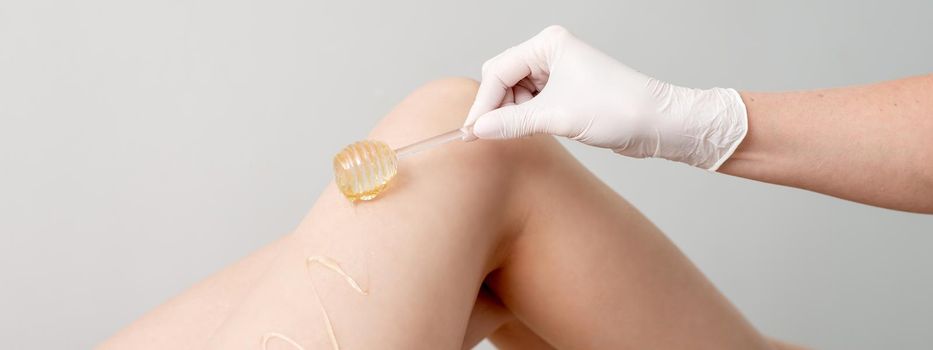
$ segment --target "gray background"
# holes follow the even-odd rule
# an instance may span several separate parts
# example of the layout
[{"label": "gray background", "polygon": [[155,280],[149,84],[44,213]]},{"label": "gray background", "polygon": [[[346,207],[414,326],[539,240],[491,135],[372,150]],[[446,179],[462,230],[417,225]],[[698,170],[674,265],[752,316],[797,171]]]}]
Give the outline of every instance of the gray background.
[{"label": "gray background", "polygon": [[[698,87],[721,86],[760,90],[802,89],[864,83],[933,71],[933,2],[789,1],[635,1],[347,3],[294,0],[122,1],[0,0],[0,338],[6,349],[87,348],[195,282],[292,229],[331,177],[330,158],[342,145],[358,139],[405,94],[428,80],[455,75],[477,76],[481,62],[551,24],[563,24],[585,40],[646,73],[679,84]],[[770,335],[826,349],[924,349],[933,343],[933,218],[869,207],[803,191],[708,173],[664,161],[624,159],[606,151],[566,143],[583,162],[660,226],[761,330]]]}]

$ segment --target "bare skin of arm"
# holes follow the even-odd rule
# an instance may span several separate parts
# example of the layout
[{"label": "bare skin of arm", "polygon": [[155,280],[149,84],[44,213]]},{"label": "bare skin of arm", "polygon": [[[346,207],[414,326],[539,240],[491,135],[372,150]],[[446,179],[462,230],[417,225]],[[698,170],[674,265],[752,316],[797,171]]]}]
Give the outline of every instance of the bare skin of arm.
[{"label": "bare skin of arm", "polygon": [[[241,290],[224,297],[224,287],[206,285],[182,295],[102,345],[106,349],[146,348],[152,339],[162,339],[161,348],[261,349],[261,339],[270,332],[286,335],[305,349],[333,348],[324,326],[330,321],[341,349],[462,349],[492,331],[492,340],[504,348],[541,349],[774,349],[775,344],[766,340],[654,225],[582,166],[551,137],[541,136],[521,140],[457,143],[404,160],[392,189],[375,201],[352,205],[330,184],[296,230],[266,256],[244,262],[250,278],[217,278],[212,284],[229,284]],[[462,78],[430,83],[407,98],[378,125],[370,137],[398,146],[460,125],[476,91],[477,83]],[[368,292],[359,294],[339,275],[323,268],[307,269],[306,257],[323,255],[332,258]],[[210,304],[225,298],[214,315],[199,322],[198,304]],[[295,349],[291,344],[277,340],[268,349]],[[178,322],[196,324],[194,333]]]},{"label": "bare skin of arm", "polygon": [[741,92],[748,111],[749,127],[747,137],[733,155],[718,171],[723,173],[778,184],[806,189],[861,203],[893,209],[933,214],[933,74],[870,85],[810,91],[773,93]]}]

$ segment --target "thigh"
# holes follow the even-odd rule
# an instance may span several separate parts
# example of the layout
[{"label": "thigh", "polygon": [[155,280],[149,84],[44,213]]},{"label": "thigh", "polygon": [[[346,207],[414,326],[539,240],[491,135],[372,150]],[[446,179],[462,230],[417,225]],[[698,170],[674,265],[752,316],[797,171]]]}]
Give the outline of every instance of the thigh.
[{"label": "thigh", "polygon": [[222,325],[233,309],[247,297],[251,288],[262,276],[271,265],[280,250],[288,244],[287,240],[279,239],[194,285],[183,293],[173,298],[139,318],[99,345],[97,349],[128,349],[145,350],[190,348],[195,349],[202,348],[212,333]]},{"label": "thigh", "polygon": [[484,287],[481,291],[474,306],[465,335],[462,350],[473,349],[483,338],[489,338],[499,350],[553,350],[553,347],[532,331],[519,320],[503,305],[488,288]]},{"label": "thigh", "polygon": [[[210,337],[230,314],[235,305],[240,304],[275,259],[279,250],[289,244],[289,236],[275,241],[199,283],[133,322],[98,347],[102,349],[202,349]],[[485,286],[478,295],[471,311],[462,346],[463,350],[472,349],[485,338],[490,337],[500,350],[538,350],[553,349],[521,323]]]},{"label": "thigh", "polygon": [[506,305],[531,329],[559,349],[669,349],[678,348],[701,349],[768,349],[767,343],[730,303],[666,237],[639,212],[584,168],[562,149],[550,149],[548,161],[521,166],[519,176],[525,179],[515,191],[530,204],[521,232],[510,245],[509,255],[502,267],[491,274],[489,284]]}]

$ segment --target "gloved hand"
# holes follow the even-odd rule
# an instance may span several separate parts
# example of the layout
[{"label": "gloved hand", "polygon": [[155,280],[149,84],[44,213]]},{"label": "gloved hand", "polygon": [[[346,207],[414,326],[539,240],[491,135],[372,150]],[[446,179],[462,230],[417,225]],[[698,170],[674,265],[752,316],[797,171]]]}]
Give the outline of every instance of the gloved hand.
[{"label": "gloved hand", "polygon": [[729,157],[745,136],[747,129],[747,112],[739,93],[731,88],[694,89],[677,86],[646,76],[579,40],[562,27],[550,26],[529,40],[507,50],[483,64],[481,85],[464,126],[473,125],[473,135],[483,139],[507,139],[542,133],[567,137],[593,146],[607,148],[623,155],[640,158],[659,157],[715,171]]}]

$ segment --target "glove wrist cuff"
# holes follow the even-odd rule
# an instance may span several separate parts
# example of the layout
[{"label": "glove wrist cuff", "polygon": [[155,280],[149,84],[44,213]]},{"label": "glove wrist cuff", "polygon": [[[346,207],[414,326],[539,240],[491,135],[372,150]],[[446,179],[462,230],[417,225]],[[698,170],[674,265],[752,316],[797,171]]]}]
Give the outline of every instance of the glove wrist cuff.
[{"label": "glove wrist cuff", "polygon": [[724,108],[717,119],[714,125],[718,124],[721,128],[719,132],[721,139],[718,159],[706,170],[715,171],[733,155],[735,151],[747,135],[748,128],[747,109],[739,92],[734,89],[728,88],[714,88],[722,98],[724,104]]},{"label": "glove wrist cuff", "polygon": [[693,89],[674,86],[660,114],[664,116],[657,128],[657,149],[652,156],[680,162],[715,172],[734,152],[746,135],[747,129],[747,110],[737,90],[725,88]]}]

